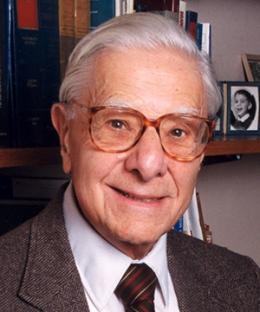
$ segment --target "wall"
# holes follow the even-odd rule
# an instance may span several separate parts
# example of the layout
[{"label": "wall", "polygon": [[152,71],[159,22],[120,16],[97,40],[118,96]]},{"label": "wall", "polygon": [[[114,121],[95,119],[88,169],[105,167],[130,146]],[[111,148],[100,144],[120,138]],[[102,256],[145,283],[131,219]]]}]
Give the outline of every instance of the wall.
[{"label": "wall", "polygon": [[200,196],[205,224],[209,224],[212,230],[214,243],[227,247],[239,253],[247,255],[251,257],[260,265],[260,155],[243,155],[241,160],[211,165],[203,167],[200,174],[198,184],[198,189]]},{"label": "wall", "polygon": [[188,0],[187,3],[188,9],[196,11],[199,13],[198,18],[200,22],[210,22],[212,25],[212,61],[215,68],[218,80],[244,80],[244,76],[242,67],[241,58],[241,53],[260,54],[260,42],[259,38],[260,30],[260,22],[259,18],[260,8],[260,0],[254,0],[239,1],[235,0],[219,0],[215,1],[205,0]]}]

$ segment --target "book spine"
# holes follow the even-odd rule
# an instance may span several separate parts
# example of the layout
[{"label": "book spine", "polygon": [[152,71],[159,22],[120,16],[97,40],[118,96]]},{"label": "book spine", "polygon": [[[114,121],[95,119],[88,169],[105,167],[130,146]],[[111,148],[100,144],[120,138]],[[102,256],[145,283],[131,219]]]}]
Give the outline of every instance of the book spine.
[{"label": "book spine", "polygon": [[175,13],[179,13],[180,7],[180,0],[172,0],[172,11]]},{"label": "book spine", "polygon": [[200,216],[197,199],[196,190],[194,190],[190,204],[188,208],[185,212],[183,216],[183,232],[187,234],[202,240],[204,239],[203,235],[203,231],[202,229]]},{"label": "book spine", "polygon": [[36,0],[28,1],[16,1],[14,20],[14,28],[15,44],[13,48],[14,62],[14,77],[13,81],[15,92],[15,115],[16,145],[20,147],[53,145],[57,143],[56,135],[51,125],[49,114],[49,110],[53,102],[57,101],[58,91],[60,80],[59,51],[59,30],[58,7],[58,1],[50,0],[46,0],[41,2]]},{"label": "book spine", "polygon": [[127,14],[132,14],[134,11],[134,0],[128,0],[128,5]]},{"label": "book spine", "polygon": [[163,10],[172,11],[173,7],[173,1],[171,0],[165,0],[164,3]]},{"label": "book spine", "polygon": [[202,29],[203,25],[201,23],[197,23],[196,28],[196,42],[197,46],[201,51],[202,47]]},{"label": "book spine", "polygon": [[179,219],[175,224],[173,228],[175,232],[183,232],[183,216],[179,218]]},{"label": "book spine", "polygon": [[[166,10],[167,7],[169,6],[170,8],[171,11],[172,9],[172,1],[166,0],[167,1],[155,0],[152,1],[148,0],[135,0],[135,8],[137,12],[140,11],[144,12],[147,11],[161,11]],[[169,5],[169,1],[170,3],[170,7]]]},{"label": "book spine", "polygon": [[11,87],[10,83],[12,76],[12,65],[11,61],[12,53],[11,55],[12,34],[11,19],[12,13],[11,0],[6,1],[1,1],[0,6],[0,30],[1,28],[0,37],[0,147],[12,147],[12,106],[13,104],[11,94]]},{"label": "book spine", "polygon": [[75,39],[76,43],[89,32],[90,26],[90,4],[89,0],[74,0],[74,5],[75,13],[74,11],[75,20],[74,18],[75,24]]},{"label": "book spine", "polygon": [[59,33],[60,55],[60,73],[61,79],[63,79],[65,72],[67,63],[69,56],[73,49],[75,45],[74,23],[74,2],[70,0],[59,0]]},{"label": "book spine", "polygon": [[208,54],[210,58],[211,56],[211,24],[209,23],[202,23],[202,39],[201,50]]},{"label": "book spine", "polygon": [[114,17],[116,12],[115,9],[115,0],[91,0],[90,3],[90,29],[92,30],[94,29],[101,24]]},{"label": "book spine", "polygon": [[128,4],[129,6],[128,2],[130,1],[126,0],[115,0],[115,16],[120,16],[128,13]]},{"label": "book spine", "polygon": [[180,0],[179,7],[179,11],[178,18],[179,24],[184,30],[186,26],[186,9],[187,5],[185,1]]},{"label": "book spine", "polygon": [[198,14],[197,12],[191,11],[187,10],[189,11],[186,11],[186,24],[185,28],[188,34],[195,40],[196,40],[196,30],[197,26]]},{"label": "book spine", "polygon": [[227,103],[228,99],[227,82],[223,82],[222,89],[223,87],[223,135],[226,135],[228,131],[228,105]]}]

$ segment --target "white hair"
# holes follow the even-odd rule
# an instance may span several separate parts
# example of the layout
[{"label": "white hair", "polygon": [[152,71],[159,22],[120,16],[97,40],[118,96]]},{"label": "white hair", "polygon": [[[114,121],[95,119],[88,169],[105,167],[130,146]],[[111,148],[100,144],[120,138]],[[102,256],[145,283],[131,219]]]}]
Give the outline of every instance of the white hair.
[{"label": "white hair", "polygon": [[[213,119],[221,106],[221,96],[208,57],[199,50],[194,42],[186,32],[171,18],[151,13],[135,13],[114,18],[107,22],[101,25],[82,39],[77,45],[70,56],[66,71],[65,77],[60,88],[60,102],[68,102],[77,99],[80,93],[86,86],[87,81],[82,78],[82,74],[91,71],[91,56],[95,56],[99,52],[105,49],[134,48],[140,48],[155,49],[159,47],[174,48],[194,58],[198,63],[198,69],[201,75],[204,89],[204,100],[208,107],[208,116]],[[92,79],[87,74],[88,79]]]}]

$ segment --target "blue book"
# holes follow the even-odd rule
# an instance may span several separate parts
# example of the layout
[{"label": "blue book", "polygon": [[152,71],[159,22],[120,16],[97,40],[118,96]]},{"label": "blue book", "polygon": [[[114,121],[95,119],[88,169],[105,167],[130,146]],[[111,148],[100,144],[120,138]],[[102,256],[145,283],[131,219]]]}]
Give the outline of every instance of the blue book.
[{"label": "blue book", "polygon": [[10,147],[12,143],[12,104],[11,97],[12,95],[10,82],[12,78],[12,74],[11,59],[9,56],[11,55],[11,44],[12,40],[11,35],[11,8],[10,4],[12,0],[5,1],[0,1],[0,30],[1,28],[0,37],[0,147]]},{"label": "blue book", "polygon": [[91,0],[90,3],[90,29],[92,30],[94,29],[101,24],[107,21],[115,16],[115,0]]},{"label": "blue book", "polygon": [[163,0],[165,1],[157,0],[135,0],[134,3],[134,7],[137,12],[154,11],[162,11],[167,10],[172,11],[173,7],[173,5],[172,0]]},{"label": "blue book", "polygon": [[173,228],[175,232],[183,232],[183,216],[181,216],[174,226]]},{"label": "blue book", "polygon": [[59,42],[59,25],[58,0],[47,0],[43,1],[31,0],[29,1],[16,1],[13,7],[13,39],[14,44],[12,48],[13,75],[12,80],[14,92],[14,99],[13,103],[15,120],[13,129],[15,136],[14,145],[20,147],[27,147],[57,145],[58,141],[49,117],[51,105],[58,100],[58,92],[60,81]]},{"label": "blue book", "polygon": [[201,50],[202,46],[202,33],[203,25],[201,23],[197,23],[196,28],[196,43],[199,49]]}]

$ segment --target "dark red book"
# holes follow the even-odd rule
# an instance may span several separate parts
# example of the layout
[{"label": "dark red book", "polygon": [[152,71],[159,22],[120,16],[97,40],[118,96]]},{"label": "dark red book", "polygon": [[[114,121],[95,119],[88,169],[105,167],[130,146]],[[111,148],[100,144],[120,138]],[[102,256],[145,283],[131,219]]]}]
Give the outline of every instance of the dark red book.
[{"label": "dark red book", "polygon": [[198,13],[196,12],[187,10],[186,13],[186,24],[185,28],[186,30],[195,41],[196,39],[196,33],[197,27]]}]

